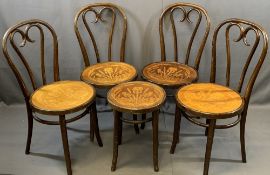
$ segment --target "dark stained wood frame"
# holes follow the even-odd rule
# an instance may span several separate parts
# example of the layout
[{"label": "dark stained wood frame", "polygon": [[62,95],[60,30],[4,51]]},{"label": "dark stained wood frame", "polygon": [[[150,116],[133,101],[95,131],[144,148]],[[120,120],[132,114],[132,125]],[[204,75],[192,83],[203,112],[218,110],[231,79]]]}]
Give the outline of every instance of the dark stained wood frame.
[{"label": "dark stained wood frame", "polygon": [[[185,107],[178,102],[177,101],[176,110],[174,128],[174,133],[173,140],[170,152],[172,154],[174,153],[176,145],[179,141],[180,124],[181,120],[181,114],[187,119],[191,122],[195,124],[206,128],[205,134],[207,135],[207,141],[205,157],[204,168],[204,175],[208,175],[209,166],[214,135],[215,129],[224,129],[232,127],[240,123],[240,138],[241,146],[242,162],[246,163],[245,135],[245,126],[248,107],[251,94],[252,90],[258,74],[267,54],[268,46],[268,37],[264,29],[259,25],[249,21],[240,19],[233,18],[224,21],[217,27],[214,33],[212,43],[212,50],[211,71],[210,82],[215,84],[216,78],[216,59],[217,55],[216,50],[216,46],[218,34],[221,28],[225,28],[226,46],[227,65],[226,74],[226,86],[230,87],[230,72],[231,62],[230,39],[230,29],[233,27],[237,27],[239,30],[239,37],[233,40],[236,42],[242,41],[247,46],[252,46],[246,62],[243,68],[236,92],[245,94],[242,97],[243,102],[241,107],[238,110],[227,113],[217,114],[205,114],[194,111]],[[262,48],[259,56],[258,61],[248,81],[247,81],[245,77],[252,59],[260,42],[261,42]],[[229,124],[223,125],[217,125],[216,122],[217,119],[221,119],[234,117],[238,115],[237,120]],[[255,35],[255,40],[253,45],[250,45],[247,41],[247,34],[252,30]],[[206,123],[203,123],[195,119],[194,116],[206,118]],[[243,84],[244,80],[248,82],[245,89],[243,89]]]},{"label": "dark stained wood frame", "polygon": [[[31,95],[31,91],[27,87],[24,80],[22,75],[12,60],[12,56],[10,56],[9,51],[9,45],[11,46],[17,55],[25,69],[27,70],[27,74],[29,77],[33,90],[37,90],[38,88],[35,81],[35,77],[28,63],[26,58],[20,50],[19,47],[24,47],[28,43],[34,43],[35,41],[29,35],[29,31],[34,28],[38,29],[40,38],[40,49],[41,69],[42,81],[43,85],[47,85],[45,67],[45,52],[44,48],[45,38],[45,34],[44,29],[48,31],[51,35],[53,42],[54,81],[60,81],[59,75],[58,52],[58,45],[57,36],[52,26],[45,22],[36,18],[31,20],[27,20],[17,24],[9,28],[6,32],[3,38],[2,45],[3,52],[8,63],[12,70],[15,75],[25,99],[26,106],[27,110],[28,120],[28,128],[27,141],[26,145],[25,154],[30,154],[30,148],[32,136],[33,126],[33,119],[40,123],[50,125],[60,125],[61,132],[66,165],[68,175],[72,175],[71,165],[71,161],[70,157],[66,124],[77,120],[90,113],[90,121],[91,125],[90,130],[90,138],[93,142],[95,134],[100,147],[104,146],[103,145],[100,136],[99,132],[97,116],[95,100],[95,95],[87,104],[83,104],[79,107],[75,109],[64,111],[59,112],[53,111],[47,111],[39,110],[33,107],[30,102]],[[52,121],[44,120],[32,114],[36,112],[48,115],[59,115],[59,121]],[[66,119],[65,115],[81,110],[85,109],[82,113],[77,116],[73,117],[69,119]],[[18,48],[14,39],[14,35],[20,35],[22,41]]]}]

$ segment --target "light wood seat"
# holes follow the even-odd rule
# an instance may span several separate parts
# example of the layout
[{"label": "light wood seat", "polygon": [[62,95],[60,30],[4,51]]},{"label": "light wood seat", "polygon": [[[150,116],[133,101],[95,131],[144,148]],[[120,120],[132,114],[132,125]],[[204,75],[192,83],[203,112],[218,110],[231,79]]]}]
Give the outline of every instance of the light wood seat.
[{"label": "light wood seat", "polygon": [[95,90],[92,86],[80,81],[60,81],[47,85],[43,86],[35,91],[33,93],[30,99],[30,103],[34,110],[38,111],[45,114],[50,113],[50,114],[54,113],[59,115],[59,113],[65,114],[77,111],[84,108],[92,102],[95,97]]},{"label": "light wood seat", "polygon": [[230,115],[234,116],[237,113],[242,110],[244,103],[239,93],[227,87],[221,85],[210,83],[195,83],[197,84],[192,84],[179,89],[176,95],[176,98],[180,106],[180,107],[184,108],[190,112],[204,114],[208,117],[217,115],[225,117],[225,116]]},{"label": "light wood seat", "polygon": [[173,62],[164,61],[160,62],[157,62],[149,64],[143,68],[142,74],[143,78],[150,82],[164,86],[176,86],[178,87],[182,85],[191,83],[197,80],[198,76],[197,71],[193,68],[184,64],[179,63],[177,62]]},{"label": "light wood seat", "polygon": [[108,62],[99,63],[89,66],[85,68],[81,75],[81,79],[85,82],[86,82],[95,86],[102,87],[108,87],[116,85],[121,83],[130,81],[136,78],[137,76],[137,72],[135,68],[131,65],[123,62],[110,62],[112,61]]}]

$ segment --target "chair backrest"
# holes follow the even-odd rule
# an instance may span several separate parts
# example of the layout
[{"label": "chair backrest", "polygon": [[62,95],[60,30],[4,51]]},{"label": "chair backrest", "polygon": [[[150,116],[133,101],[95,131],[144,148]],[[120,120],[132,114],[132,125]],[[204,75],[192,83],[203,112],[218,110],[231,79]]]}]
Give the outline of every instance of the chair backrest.
[{"label": "chair backrest", "polygon": [[[266,33],[262,27],[252,22],[240,19],[229,19],[224,21],[216,28],[213,36],[212,45],[212,50],[211,71],[210,82],[216,82],[216,78],[217,46],[217,40],[219,32],[223,29],[225,33],[226,47],[226,86],[230,86],[231,78],[230,73],[231,75],[231,65],[232,61],[231,52],[231,44],[230,33],[231,29],[235,27],[239,30],[239,37],[233,40],[236,43],[242,41],[245,46],[251,46],[250,50],[242,70],[241,73],[237,88],[235,89],[240,93],[244,93],[244,97],[247,105],[248,104],[250,97],[252,89],[258,74],[266,56],[268,48],[268,37]],[[256,51],[258,54],[258,61],[255,60],[255,65],[254,70],[248,68],[254,57]],[[251,39],[247,40],[247,33],[253,32],[255,36],[253,45],[249,44]],[[249,79],[246,78],[247,72],[249,70],[251,70],[251,74]],[[246,88],[242,88],[245,81],[247,82]],[[259,44],[261,44],[262,48],[260,52],[258,48]]]},{"label": "chair backrest", "polygon": [[90,26],[88,20],[87,22],[86,16],[89,12],[93,13],[95,16],[95,20],[90,22],[94,24],[99,23],[104,23],[108,22],[106,21],[102,18],[102,14],[106,11],[110,11],[112,15],[111,14],[111,19],[108,43],[108,61],[112,61],[112,47],[114,31],[115,31],[116,18],[119,17],[119,19],[123,21],[122,32],[121,40],[119,38],[120,44],[120,61],[124,63],[125,55],[125,44],[126,40],[127,24],[127,18],[123,10],[119,7],[113,4],[109,3],[97,3],[95,4],[87,5],[80,10],[75,17],[74,24],[74,29],[81,49],[84,61],[86,67],[90,65],[90,62],[85,42],[83,40],[81,33],[79,29],[79,25],[78,21],[80,20],[82,21],[87,32],[90,38],[95,54],[97,63],[98,63],[102,60],[100,60],[100,55],[96,40]]},{"label": "chair backrest", "polygon": [[[31,20],[27,20],[17,24],[9,28],[6,32],[3,38],[2,45],[3,52],[8,63],[16,77],[22,91],[27,101],[31,93],[25,81],[26,80],[19,69],[22,64],[27,72],[27,75],[31,82],[31,86],[35,91],[38,87],[36,81],[37,80],[29,63],[28,57],[23,53],[21,49],[27,45],[30,47],[30,43],[36,43],[36,41],[30,36],[29,31],[34,28],[37,29],[39,34],[40,56],[41,76],[43,85],[47,84],[46,72],[45,67],[45,36],[47,33],[51,34],[52,41],[53,45],[53,65],[54,81],[59,81],[59,77],[58,54],[58,43],[56,34],[53,28],[47,23],[43,21],[36,19]],[[18,44],[18,39],[22,40],[20,44]],[[34,48],[30,52],[37,52]],[[15,60],[15,58],[19,58],[19,61]],[[12,52],[16,53],[16,57]]]},{"label": "chair backrest", "polygon": [[201,56],[206,43],[210,28],[210,20],[208,15],[205,9],[202,7],[198,5],[189,3],[176,3],[167,7],[162,13],[159,20],[160,45],[161,49],[161,61],[166,61],[166,51],[164,37],[164,33],[163,28],[165,16],[169,15],[171,24],[173,37],[174,51],[174,61],[178,62],[178,38],[180,38],[177,34],[175,22],[175,15],[174,15],[178,10],[181,14],[182,12],[182,18],[178,21],[181,22],[185,22],[187,21],[191,26],[192,22],[190,16],[193,12],[197,13],[197,20],[189,41],[185,56],[185,64],[190,65],[190,54],[194,40],[195,37],[199,28],[202,23],[202,19],[204,16],[205,20],[205,31],[201,41],[198,42],[199,46],[194,62],[195,63],[191,66],[198,70],[199,67]]}]

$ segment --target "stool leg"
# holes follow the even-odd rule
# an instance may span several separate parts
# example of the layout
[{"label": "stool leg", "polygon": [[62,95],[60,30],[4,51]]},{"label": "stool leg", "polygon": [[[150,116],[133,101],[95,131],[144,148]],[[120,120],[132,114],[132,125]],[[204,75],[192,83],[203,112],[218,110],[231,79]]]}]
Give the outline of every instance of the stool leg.
[{"label": "stool leg", "polygon": [[122,143],[122,135],[123,121],[121,120],[122,116],[122,112],[118,112],[119,118],[118,122],[119,120],[118,132],[118,145],[121,145]]},{"label": "stool leg", "polygon": [[119,119],[120,121],[119,112],[115,110],[114,110],[114,130],[113,135],[114,133],[113,140],[113,157],[112,162],[111,171],[115,171],[116,169],[117,160],[118,154],[118,143],[119,127]]},{"label": "stool leg", "polygon": [[175,149],[177,144],[179,141],[180,126],[181,124],[181,115],[179,107],[176,105],[175,111],[175,115],[174,128],[173,139],[170,151],[171,154],[174,154]]},{"label": "stool leg", "polygon": [[[139,134],[139,129],[138,124],[134,124],[135,133],[138,134]],[[136,121],[137,121],[137,115],[135,114],[133,114],[133,120]]]},{"label": "stool leg", "polygon": [[216,119],[211,119],[210,122],[208,130],[207,142],[206,149],[205,157],[204,166],[204,171],[203,175],[208,175],[209,167],[211,156],[212,147],[214,135],[216,122]]},{"label": "stool leg", "polygon": [[96,102],[93,102],[92,106],[91,104],[91,109],[90,111],[93,124],[92,127],[93,125],[93,129],[96,136],[97,141],[99,146],[102,147],[103,145],[99,130],[98,118],[97,117]]},{"label": "stool leg", "polygon": [[[146,118],[146,114],[142,114],[142,120],[145,120]],[[145,123],[142,123],[141,125],[141,129],[144,129],[145,127]]]},{"label": "stool leg", "polygon": [[68,175],[72,175],[71,164],[70,154],[69,149],[67,133],[65,117],[65,115],[60,115],[59,118],[60,122],[60,126],[62,138],[64,153],[66,164],[67,173]]},{"label": "stool leg", "polygon": [[157,110],[152,113],[153,121],[152,119],[153,133],[153,159],[154,169],[156,172],[159,171],[158,160],[158,125],[159,115],[159,111]]}]

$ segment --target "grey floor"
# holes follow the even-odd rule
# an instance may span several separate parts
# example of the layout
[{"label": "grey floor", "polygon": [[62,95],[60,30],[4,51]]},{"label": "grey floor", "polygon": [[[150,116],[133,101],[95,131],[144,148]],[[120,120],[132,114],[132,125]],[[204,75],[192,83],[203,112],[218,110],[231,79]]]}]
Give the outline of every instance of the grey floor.
[{"label": "grey floor", "polygon": [[[109,174],[122,175],[198,175],[202,174],[206,138],[203,134],[203,129],[199,127],[195,126],[184,120],[182,124],[180,142],[177,147],[174,155],[169,154],[169,149],[171,144],[172,136],[173,116],[160,114],[160,130],[159,135],[160,139],[159,156],[160,171],[156,174],[153,170],[152,161],[152,143],[151,128],[148,122],[146,130],[141,131],[141,135],[135,135],[133,128],[128,125],[124,125],[123,136],[123,144],[119,148],[119,155],[118,160],[117,169],[113,174],[110,170],[112,155],[112,113],[104,113],[99,115],[101,134],[104,144],[103,148],[98,147],[96,141],[93,143],[89,141],[89,118],[87,117],[80,120],[69,125],[68,131],[73,172],[74,175],[105,175]],[[65,175],[66,173],[59,127],[42,125],[35,122],[31,150],[31,155],[24,155],[27,123],[25,106],[21,105],[8,106],[2,105],[0,107],[0,174],[37,175]],[[239,125],[231,129],[217,131],[215,136],[209,175],[216,175],[270,175],[270,116],[269,118],[270,109],[265,107],[251,106],[248,114],[246,140],[247,148],[247,164],[241,163],[239,136]]]}]

